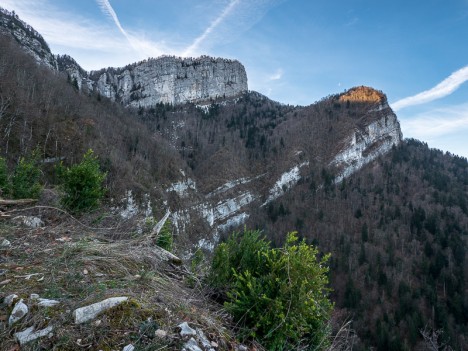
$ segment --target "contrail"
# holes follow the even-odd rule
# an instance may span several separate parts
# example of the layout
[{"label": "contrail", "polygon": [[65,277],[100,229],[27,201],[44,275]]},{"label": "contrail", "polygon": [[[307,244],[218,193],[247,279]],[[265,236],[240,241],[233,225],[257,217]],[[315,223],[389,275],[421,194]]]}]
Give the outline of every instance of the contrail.
[{"label": "contrail", "polygon": [[[189,56],[198,49],[200,45],[213,31],[217,27],[223,22],[225,18],[229,16],[233,9],[239,4],[240,0],[233,0],[223,11],[218,18],[215,19],[210,25],[203,33],[203,34],[196,38],[192,44],[184,51],[183,56]],[[101,0],[104,1],[108,0]]]},{"label": "contrail", "polygon": [[98,4],[101,9],[106,15],[110,16],[119,30],[126,38],[132,47],[137,51],[137,47],[135,46],[131,37],[124,29],[121,24],[116,14],[109,1],[107,0],[96,0]]},{"label": "contrail", "polygon": [[449,95],[459,88],[464,82],[468,80],[468,66],[466,66],[454,72],[448,77],[434,87],[430,89],[417,94],[413,96],[407,97],[397,101],[391,105],[393,110],[397,111],[403,108],[415,105],[426,103]]}]

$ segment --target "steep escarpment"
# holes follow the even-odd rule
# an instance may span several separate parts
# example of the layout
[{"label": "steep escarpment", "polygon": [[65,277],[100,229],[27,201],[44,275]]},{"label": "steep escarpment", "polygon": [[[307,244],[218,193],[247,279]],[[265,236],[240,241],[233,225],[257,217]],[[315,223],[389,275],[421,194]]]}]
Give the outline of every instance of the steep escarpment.
[{"label": "steep escarpment", "polygon": [[[338,101],[345,103],[348,109],[351,104],[365,105],[363,113],[364,120],[368,123],[363,123],[357,124],[350,134],[343,142],[342,148],[334,158],[331,164],[337,168],[337,174],[335,180],[338,183],[381,155],[385,154],[402,141],[402,135],[399,122],[394,112],[392,111],[384,94],[368,87],[356,87],[338,97]],[[370,118],[366,118],[368,114]]]},{"label": "steep escarpment", "polygon": [[205,56],[197,58],[180,58],[168,56],[154,59],[150,59],[122,68],[115,69],[111,68],[90,72],[89,77],[84,77],[89,88],[114,101],[121,102],[124,106],[141,107],[150,107],[159,103],[180,104],[190,102],[199,103],[219,98],[227,98],[237,96],[248,90],[247,77],[244,66],[239,61]]},{"label": "steep escarpment", "polygon": [[187,103],[205,103],[211,100],[236,97],[248,90],[247,77],[244,67],[239,61],[205,56],[197,58],[183,58],[171,56],[152,58],[120,68],[109,68],[88,72],[81,68],[77,62],[68,55],[57,56],[59,70],[67,73],[73,83],[81,90],[97,93],[104,97],[128,107],[152,107],[160,103],[177,105]]}]

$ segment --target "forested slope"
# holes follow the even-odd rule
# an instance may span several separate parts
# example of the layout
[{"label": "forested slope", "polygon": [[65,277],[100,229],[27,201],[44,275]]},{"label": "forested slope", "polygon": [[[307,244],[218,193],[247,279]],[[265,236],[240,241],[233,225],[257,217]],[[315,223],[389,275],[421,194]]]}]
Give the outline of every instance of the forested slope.
[{"label": "forested slope", "polygon": [[468,317],[468,267],[466,258],[468,235],[468,164],[466,159],[430,148],[424,143],[410,139],[341,183],[333,184],[333,176],[324,171],[318,174],[312,174],[292,192],[251,218],[250,225],[265,228],[269,236],[281,242],[285,231],[295,228],[308,240],[317,244],[322,252],[332,252],[331,278],[336,307],[353,320],[353,325],[364,345],[377,346],[379,350],[415,349],[422,339],[420,330],[442,330],[440,340],[459,350],[467,348]]}]

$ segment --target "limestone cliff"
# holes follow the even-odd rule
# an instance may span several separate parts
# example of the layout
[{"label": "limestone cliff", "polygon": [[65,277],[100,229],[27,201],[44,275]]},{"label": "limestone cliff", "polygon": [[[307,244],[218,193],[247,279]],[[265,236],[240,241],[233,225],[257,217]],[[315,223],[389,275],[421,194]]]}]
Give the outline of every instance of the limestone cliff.
[{"label": "limestone cliff", "polygon": [[201,103],[218,98],[228,98],[240,95],[248,90],[247,79],[245,68],[239,61],[205,56],[197,58],[182,58],[171,56],[152,58],[120,68],[109,68],[88,72],[81,68],[75,60],[69,56],[57,56],[59,70],[66,72],[72,81],[76,83],[79,89],[96,92],[103,96],[127,106],[136,107],[150,107],[160,103],[169,103],[175,105],[189,102]]},{"label": "limestone cliff", "polygon": [[341,181],[378,157],[390,151],[393,146],[399,145],[402,140],[402,134],[397,117],[388,104],[386,96],[382,93],[372,88],[362,86],[351,89],[347,92],[341,95],[338,100],[350,104],[362,104],[367,111],[364,111],[363,123],[358,125],[352,130],[339,151],[333,159],[330,165],[334,166],[338,169],[338,173],[335,179],[336,183]]},{"label": "limestone cliff", "polygon": [[243,66],[239,61],[205,56],[197,58],[180,58],[167,56],[154,59],[150,59],[118,69],[111,68],[90,72],[89,77],[82,77],[92,90],[96,91],[105,96],[126,106],[139,107],[147,107],[162,103],[179,104],[187,102],[203,102],[211,99],[236,96],[248,90],[247,76]]},{"label": "limestone cliff", "polygon": [[20,19],[14,12],[10,12],[0,7],[0,33],[10,35],[32,56],[35,58],[36,62],[41,63],[53,69],[57,69],[57,63],[55,58],[44,39],[40,34],[29,25]]}]

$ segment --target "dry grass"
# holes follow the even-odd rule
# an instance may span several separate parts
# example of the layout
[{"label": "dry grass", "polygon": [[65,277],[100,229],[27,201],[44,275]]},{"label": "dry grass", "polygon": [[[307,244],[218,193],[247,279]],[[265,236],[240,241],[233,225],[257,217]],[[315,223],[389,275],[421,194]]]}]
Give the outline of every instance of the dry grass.
[{"label": "dry grass", "polygon": [[[221,349],[230,349],[230,343],[233,339],[232,334],[227,327],[229,319],[220,306],[207,299],[194,278],[184,265],[175,265],[165,260],[150,240],[130,234],[124,235],[122,224],[111,230],[103,230],[84,223],[80,223],[64,214],[48,216],[45,228],[29,229],[14,227],[7,223],[0,223],[0,236],[12,242],[10,247],[0,249],[0,269],[5,271],[0,281],[7,281],[0,289],[0,301],[7,295],[15,293],[30,307],[30,313],[22,320],[10,328],[5,322],[11,311],[11,307],[0,306],[0,350],[13,350],[16,345],[13,334],[30,326],[40,329],[50,325],[55,325],[54,336],[28,344],[25,350],[68,350],[85,349],[120,350],[126,345],[132,343],[139,350],[180,350],[183,342],[177,334],[177,325],[186,320],[191,326],[201,328],[210,340],[217,342]],[[128,296],[130,301],[99,316],[97,320],[83,325],[75,325],[72,316],[72,310],[114,296]],[[61,304],[52,308],[41,308],[29,298],[33,292],[43,297],[59,300]],[[155,329],[164,329],[169,337],[161,340],[154,336]],[[133,239],[111,240],[115,233],[119,237],[134,237]]]}]

